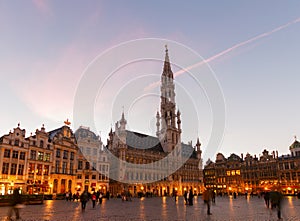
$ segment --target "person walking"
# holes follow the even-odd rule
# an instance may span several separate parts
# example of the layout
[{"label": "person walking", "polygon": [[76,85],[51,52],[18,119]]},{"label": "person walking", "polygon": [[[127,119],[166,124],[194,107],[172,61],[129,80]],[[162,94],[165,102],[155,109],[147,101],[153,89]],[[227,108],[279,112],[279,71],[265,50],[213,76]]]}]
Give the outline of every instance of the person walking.
[{"label": "person walking", "polygon": [[265,205],[266,203],[267,208],[269,208],[270,198],[270,193],[269,192],[265,192],[264,195]]},{"label": "person walking", "polygon": [[80,199],[82,208],[82,211],[85,211],[86,205],[87,202],[89,198],[89,194],[88,194],[87,190],[83,190],[85,191],[80,195]]},{"label": "person walking", "polygon": [[277,210],[277,215],[278,219],[281,219],[281,209],[282,199],[283,197],[281,193],[276,190],[277,191],[274,191],[270,192],[270,196],[271,206],[272,209],[276,208]]},{"label": "person walking", "polygon": [[192,189],[193,188],[191,188],[188,195],[189,195],[188,198],[189,205],[192,206],[193,205],[193,201],[194,195]]},{"label": "person walking", "polygon": [[92,199],[92,207],[95,208],[97,197],[95,192],[94,191],[91,197]]},{"label": "person walking", "polygon": [[187,206],[188,202],[188,193],[185,189],[184,196],[185,203]]},{"label": "person walking", "polygon": [[11,200],[11,206],[8,212],[8,220],[12,220],[13,211],[14,213],[15,211],[16,220],[19,220],[20,219],[19,204],[22,204],[22,200],[20,192],[20,188],[15,188],[13,191],[13,192]]},{"label": "person walking", "polygon": [[103,194],[104,193],[100,192],[99,197],[99,203],[101,206],[103,199]]},{"label": "person walking", "polygon": [[212,195],[211,191],[208,189],[206,189],[203,194],[202,196],[205,204],[207,205],[207,215],[212,215],[211,211],[210,210]]}]

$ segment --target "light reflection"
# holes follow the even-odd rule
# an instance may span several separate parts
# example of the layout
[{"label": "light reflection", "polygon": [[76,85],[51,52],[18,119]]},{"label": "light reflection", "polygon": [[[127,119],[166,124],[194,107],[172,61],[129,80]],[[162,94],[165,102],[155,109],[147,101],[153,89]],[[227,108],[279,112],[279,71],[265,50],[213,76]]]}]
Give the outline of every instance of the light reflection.
[{"label": "light reflection", "polygon": [[162,200],[161,215],[163,220],[167,219],[168,218],[167,215],[167,197],[164,196],[163,195]]}]

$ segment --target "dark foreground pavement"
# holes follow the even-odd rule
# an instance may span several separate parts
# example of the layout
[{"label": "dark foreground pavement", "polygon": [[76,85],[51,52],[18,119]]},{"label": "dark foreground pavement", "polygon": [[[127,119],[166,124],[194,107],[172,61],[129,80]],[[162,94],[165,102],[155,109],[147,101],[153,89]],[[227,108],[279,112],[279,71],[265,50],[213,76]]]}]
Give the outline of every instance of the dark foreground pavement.
[{"label": "dark foreground pavement", "polygon": [[[44,205],[29,205],[20,211],[22,220],[31,221],[42,220],[40,221],[55,220],[63,221],[68,220],[76,221],[78,220],[91,221],[95,220],[106,221],[140,221],[144,220],[151,221],[168,220],[173,221],[177,220],[184,221],[198,221],[203,220],[218,221],[222,220],[226,221],[230,220],[235,221],[252,221],[277,220],[276,210],[267,209],[263,199],[255,197],[246,199],[243,196],[236,199],[230,197],[216,198],[216,205],[212,204],[211,210],[212,214],[211,216],[206,215],[206,207],[200,197],[194,199],[194,205],[190,206],[184,205],[184,200],[180,196],[176,204],[173,197],[158,198],[133,198],[132,202],[127,201],[123,202],[119,199],[104,200],[103,205],[96,205],[95,209],[92,208],[92,203],[88,202],[85,212],[82,212],[80,202],[69,202],[62,200],[53,201],[55,200],[44,201]],[[282,220],[291,220],[300,221],[300,200],[295,197],[284,197],[282,212]],[[0,207],[0,220],[5,220],[9,207]]]}]

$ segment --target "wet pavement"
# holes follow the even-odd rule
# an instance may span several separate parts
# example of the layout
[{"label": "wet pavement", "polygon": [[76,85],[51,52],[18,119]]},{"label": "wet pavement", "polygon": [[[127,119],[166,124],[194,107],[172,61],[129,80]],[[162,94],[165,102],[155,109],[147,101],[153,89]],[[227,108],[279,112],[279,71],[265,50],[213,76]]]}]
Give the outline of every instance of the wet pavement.
[{"label": "wet pavement", "polygon": [[[173,221],[199,221],[203,220],[218,221],[222,220],[226,221],[230,220],[235,221],[247,221],[278,220],[276,210],[267,209],[263,199],[255,197],[246,199],[238,196],[236,200],[231,197],[216,197],[216,204],[212,204],[211,210],[212,214],[211,216],[206,215],[206,206],[200,196],[195,198],[193,207],[185,205],[181,196],[176,203],[172,197],[156,197],[154,198],[133,198],[131,202],[127,201],[122,202],[122,199],[116,199],[104,200],[102,205],[97,205],[93,210],[91,202],[88,202],[85,212],[82,212],[80,202],[69,202],[62,200],[45,200],[43,205],[28,205],[20,211],[22,220],[31,221],[42,220],[40,221],[55,220],[70,220],[74,221],[81,220],[91,221],[95,220],[106,221],[143,221],[141,220],[152,221],[166,220]],[[285,197],[283,203],[282,216],[283,220],[300,220],[300,200],[295,197]],[[0,213],[1,221],[6,219],[7,212],[10,207],[0,207]]]}]

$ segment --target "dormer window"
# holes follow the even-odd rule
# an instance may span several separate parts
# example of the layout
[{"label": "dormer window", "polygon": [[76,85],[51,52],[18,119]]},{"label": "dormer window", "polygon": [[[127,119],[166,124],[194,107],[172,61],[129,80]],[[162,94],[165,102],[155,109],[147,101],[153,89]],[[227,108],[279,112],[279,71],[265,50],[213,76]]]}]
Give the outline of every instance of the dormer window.
[{"label": "dormer window", "polygon": [[42,139],[40,142],[40,148],[44,148],[44,141]]},{"label": "dormer window", "polygon": [[19,140],[15,140],[14,144],[15,146],[19,146]]}]

